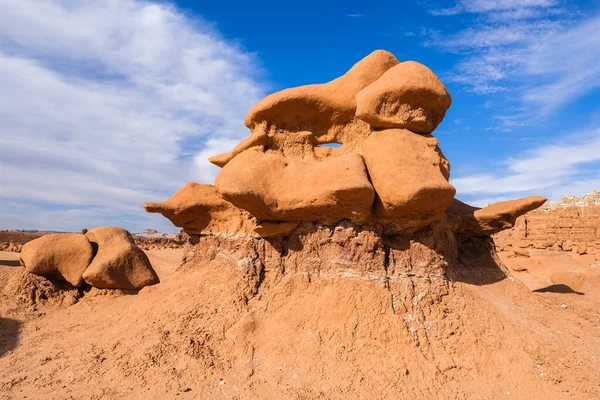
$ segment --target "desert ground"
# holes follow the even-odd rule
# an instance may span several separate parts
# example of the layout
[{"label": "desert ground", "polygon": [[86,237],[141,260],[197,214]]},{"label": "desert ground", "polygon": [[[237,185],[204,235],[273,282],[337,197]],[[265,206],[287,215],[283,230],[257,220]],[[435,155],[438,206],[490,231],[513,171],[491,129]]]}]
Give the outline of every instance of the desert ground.
[{"label": "desert ground", "polygon": [[181,266],[182,248],[146,251],[162,282],[133,293],[98,289],[62,291],[26,284],[29,276],[18,263],[19,253],[0,252],[1,333],[0,350],[0,399],[209,398],[261,399],[356,398],[565,398],[592,399],[600,396],[600,267],[593,257],[546,250],[528,251],[528,257],[510,252],[499,253],[508,268],[505,273],[484,268],[451,281],[447,293],[426,317],[427,333],[415,339],[410,321],[392,307],[388,292],[379,283],[345,277],[310,279],[300,275],[288,276],[261,290],[245,304],[240,302],[235,269]]}]

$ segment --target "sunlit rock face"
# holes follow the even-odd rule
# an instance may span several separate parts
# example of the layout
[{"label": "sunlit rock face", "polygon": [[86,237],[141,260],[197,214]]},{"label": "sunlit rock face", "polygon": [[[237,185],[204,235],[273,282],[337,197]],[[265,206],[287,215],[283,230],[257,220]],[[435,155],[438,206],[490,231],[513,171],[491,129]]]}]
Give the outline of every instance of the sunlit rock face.
[{"label": "sunlit rock face", "polygon": [[276,92],[259,101],[249,112],[244,122],[252,133],[230,152],[212,157],[210,161],[222,168],[213,185],[188,184],[164,203],[144,203],[147,211],[160,213],[191,234],[204,235],[224,234],[268,237],[289,235],[303,223],[312,223],[316,226],[335,226],[344,221],[387,235],[408,234],[443,224],[448,230],[465,235],[484,236],[512,227],[519,216],[544,204],[545,198],[533,197],[495,204],[480,210],[455,200],[455,188],[449,183],[450,165],[432,134],[443,119],[452,99],[445,86],[428,67],[413,61],[399,61],[390,52],[379,50],[370,54],[337,79],[323,84],[308,85]]}]

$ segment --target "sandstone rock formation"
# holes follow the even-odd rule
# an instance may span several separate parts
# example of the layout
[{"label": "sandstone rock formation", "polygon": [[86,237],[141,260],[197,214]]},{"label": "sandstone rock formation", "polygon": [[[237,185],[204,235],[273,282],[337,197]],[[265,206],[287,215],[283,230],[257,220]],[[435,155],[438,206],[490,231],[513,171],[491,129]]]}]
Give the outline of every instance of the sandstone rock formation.
[{"label": "sandstone rock formation", "polygon": [[256,224],[255,219],[247,212],[234,206],[223,199],[221,195],[213,185],[201,184],[190,182],[167,200],[161,203],[146,202],[142,206],[149,212],[158,212],[173,222],[175,226],[183,228],[192,233],[202,234],[217,233],[221,230],[231,233],[242,233],[247,234],[253,231]]},{"label": "sandstone rock formation", "polygon": [[136,290],[149,285],[153,285],[159,282],[158,277],[144,252],[137,247],[131,235],[126,230],[116,227],[100,227],[88,231],[85,235],[98,251],[92,262],[83,273],[83,279],[89,284],[98,288]]},{"label": "sandstone rock formation", "polygon": [[405,229],[414,226],[419,227],[440,219],[442,213],[451,204],[456,191],[442,171],[443,165],[440,154],[436,151],[438,140],[430,136],[417,135],[407,130],[399,129],[389,129],[372,133],[364,144],[363,153],[368,171],[377,195],[375,206],[376,215]]},{"label": "sandstone rock formation", "polygon": [[98,288],[136,290],[146,286],[156,284],[159,280],[148,259],[142,250],[138,248],[129,232],[121,228],[111,227],[99,227],[82,234],[48,234],[25,243],[21,249],[20,262],[25,268],[27,272],[51,279],[64,280],[76,287],[82,286],[84,282]]},{"label": "sandstone rock formation", "polygon": [[493,204],[483,208],[472,207],[455,199],[450,207],[445,211],[454,225],[455,223],[457,232],[478,236],[487,236],[512,227],[518,217],[541,206],[546,202],[545,198],[538,196],[530,196],[521,199],[501,202]]},{"label": "sandstone rock formation", "polygon": [[20,262],[28,272],[39,275],[65,280],[77,288],[83,284],[82,274],[86,270],[94,255],[94,251],[91,245],[84,235],[78,234],[48,234],[25,244],[21,250]]},{"label": "sandstone rock formation", "polygon": [[[432,133],[442,120],[451,103],[450,94],[432,71],[423,65],[412,61],[400,62],[387,51],[375,51],[356,64],[344,75],[328,83],[288,89],[269,95],[254,106],[245,119],[246,126],[251,129],[251,135],[228,153],[213,157],[209,160],[221,168],[213,186],[188,184],[165,203],[144,203],[148,212],[159,212],[190,234],[243,234],[255,237],[267,237],[291,234],[297,223],[312,222],[332,226],[347,220],[380,230],[384,234],[411,233],[450,218],[447,228],[458,233],[483,236],[511,227],[518,216],[541,205],[545,199],[529,198],[490,206],[480,210],[468,206],[451,208],[456,189],[449,183],[450,166]],[[338,147],[323,146],[330,143],[339,143]]]},{"label": "sandstone rock formation", "polygon": [[514,251],[519,248],[551,249],[574,252],[580,254],[591,254],[600,256],[600,191],[596,191],[581,198],[573,197],[566,197],[560,202],[549,202],[539,209],[528,213],[518,218],[513,228],[494,235],[494,241],[500,249],[510,249]]},{"label": "sandstone rock formation", "polygon": [[373,188],[367,177],[367,173],[362,157],[358,154],[352,153],[330,158],[319,162],[306,162],[301,160],[287,159],[278,153],[266,153],[257,149],[250,149],[237,156],[224,167],[217,177],[215,184],[224,198],[233,204],[248,211],[260,221],[338,221],[342,219],[363,220],[368,218],[374,197]]},{"label": "sandstone rock formation", "polygon": [[451,106],[451,97],[446,88],[432,71],[425,66],[417,62],[407,61],[399,64],[388,70],[375,82],[367,87],[357,94],[356,99],[357,105],[356,116],[377,128],[401,128],[424,134],[430,134],[439,124],[443,120],[446,110]]}]

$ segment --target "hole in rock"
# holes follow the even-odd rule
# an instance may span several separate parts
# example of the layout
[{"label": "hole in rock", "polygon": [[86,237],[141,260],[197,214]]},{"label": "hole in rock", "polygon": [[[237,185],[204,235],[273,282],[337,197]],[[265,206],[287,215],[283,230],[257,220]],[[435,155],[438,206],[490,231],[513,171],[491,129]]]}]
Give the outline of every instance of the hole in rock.
[{"label": "hole in rock", "polygon": [[344,144],[337,142],[332,142],[330,143],[325,143],[317,144],[318,147],[323,147],[338,148],[342,146]]}]

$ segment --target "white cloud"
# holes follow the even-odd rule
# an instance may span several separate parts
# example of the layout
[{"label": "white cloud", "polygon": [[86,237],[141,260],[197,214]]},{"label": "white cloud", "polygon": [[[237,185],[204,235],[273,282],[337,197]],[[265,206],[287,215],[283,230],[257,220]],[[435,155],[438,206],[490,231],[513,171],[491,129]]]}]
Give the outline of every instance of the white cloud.
[{"label": "white cloud", "polygon": [[[453,34],[438,35],[425,44],[463,55],[460,60],[446,77],[448,81],[459,83],[469,91],[479,94],[506,92],[513,98],[518,98],[527,109],[521,116],[530,121],[532,114],[544,117],[590,93],[600,87],[600,14],[581,17],[577,10],[566,11],[558,6],[558,1],[542,0],[526,0],[522,1],[504,0],[465,0],[457,2],[453,13],[443,12],[436,15],[452,15],[460,13],[470,13],[475,15],[472,25]],[[506,121],[515,122],[515,115],[511,115]]]},{"label": "white cloud", "polygon": [[511,195],[534,194],[544,195],[552,199],[557,199],[566,194],[579,196],[600,188],[600,128],[589,132],[563,138],[560,142],[533,149],[516,158],[512,158],[502,161],[498,172],[494,174],[478,174],[452,179],[452,183],[456,188],[458,197],[466,197],[475,203],[487,202],[490,195],[498,197],[507,198]]},{"label": "white cloud", "polygon": [[455,7],[440,9],[433,9],[429,11],[432,15],[444,16],[461,14],[462,13],[476,13],[504,12],[511,11],[519,13],[526,18],[532,8],[539,7],[547,7],[556,6],[557,0],[457,0]]},{"label": "white cloud", "polygon": [[215,148],[222,152],[249,133],[242,123],[245,113],[265,92],[257,77],[260,71],[254,56],[219,36],[207,22],[191,19],[172,6],[138,0],[50,1],[0,0],[0,22],[3,36],[0,57],[0,84],[3,94],[0,100],[0,177],[1,181],[0,228],[76,230],[79,224],[111,222],[133,230],[170,226],[161,216],[145,214],[140,202],[164,200],[188,180],[213,181],[215,170],[202,170],[207,166],[194,160]]}]

